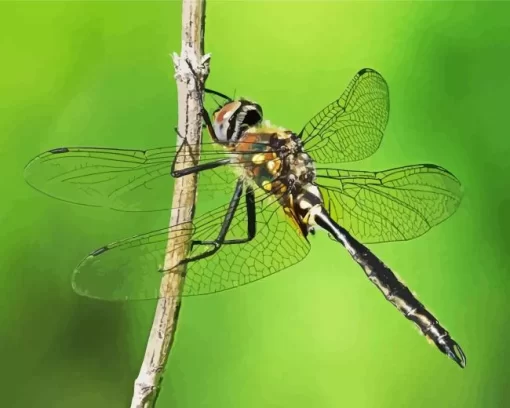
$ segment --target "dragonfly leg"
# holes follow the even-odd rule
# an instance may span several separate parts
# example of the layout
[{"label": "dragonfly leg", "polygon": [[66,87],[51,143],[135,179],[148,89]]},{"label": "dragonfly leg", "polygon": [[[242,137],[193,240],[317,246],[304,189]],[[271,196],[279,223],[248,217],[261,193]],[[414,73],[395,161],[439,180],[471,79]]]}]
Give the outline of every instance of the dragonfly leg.
[{"label": "dragonfly leg", "polygon": [[183,261],[185,263],[196,261],[210,256],[217,252],[225,241],[225,239],[233,219],[242,195],[244,181],[240,178],[236,185],[235,190],[224,218],[218,237],[212,241],[200,241],[196,240],[192,241],[192,247],[195,245],[211,245],[212,248],[198,255],[188,258]]},{"label": "dragonfly leg", "polygon": [[215,132],[209,115],[202,102],[202,115],[206,126],[210,135],[214,142],[219,143],[221,143],[220,142]]},{"label": "dragonfly leg", "polygon": [[[253,189],[251,186],[248,186],[246,192],[246,198],[247,220],[247,237],[243,238],[226,240],[226,238],[220,245],[233,244],[239,244],[246,243],[250,241],[255,237],[256,233],[256,218],[255,197]],[[216,241],[193,241],[192,245],[214,245]]]},{"label": "dragonfly leg", "polygon": [[186,175],[197,173],[202,171],[207,170],[213,169],[218,167],[230,164],[231,162],[229,158],[222,159],[213,162],[205,163],[190,167],[179,170],[175,170],[175,157],[172,166],[171,171],[171,175],[176,178],[182,177]]},{"label": "dragonfly leg", "polygon": [[178,178],[187,175],[197,173],[202,171],[216,168],[225,165],[232,163],[229,158],[226,158],[211,162],[199,164],[196,164],[193,166],[178,170],[175,169],[177,159],[181,153],[184,148],[190,147],[186,139],[181,136],[177,129],[175,129],[179,137],[183,138],[183,141],[172,161],[171,172],[172,177]]},{"label": "dragonfly leg", "polygon": [[195,79],[195,83],[196,85],[197,91],[203,90],[204,92],[218,96],[224,99],[228,102],[232,102],[234,100],[233,99],[226,95],[217,91],[212,90],[207,88],[205,88],[205,83],[202,82],[197,74],[194,69],[190,61],[187,58],[186,62]]},{"label": "dragonfly leg", "polygon": [[256,216],[255,199],[255,195],[252,187],[247,185],[246,196],[247,222],[247,237],[240,239],[225,240],[223,244],[238,244],[245,243],[251,241],[255,237],[256,233]]},{"label": "dragonfly leg", "polygon": [[[187,60],[188,67],[189,67],[195,79],[196,89],[199,94],[202,89],[205,92],[217,95],[231,101],[231,99],[227,96],[218,92],[207,89],[193,68],[191,61]],[[199,98],[201,107],[202,115],[206,126],[211,137],[214,141],[219,143],[219,139],[217,138],[213,127],[212,122],[208,113],[204,106],[202,98]]]},{"label": "dragonfly leg", "polygon": [[460,346],[452,339],[447,331],[440,325],[438,321],[399,279],[395,275],[392,271],[367,248],[350,235],[348,231],[337,224],[323,208],[315,217],[315,222],[329,233],[348,250],[351,256],[362,268],[372,283],[383,293],[384,297],[398,309],[405,317],[413,322],[419,327],[423,334],[433,341],[439,350],[456,362],[460,367],[464,368],[466,364],[466,358]]},{"label": "dragonfly leg", "polygon": [[232,102],[233,100],[233,99],[224,94],[217,91],[212,90],[207,88],[204,88],[204,92],[218,96],[226,100],[226,102]]}]

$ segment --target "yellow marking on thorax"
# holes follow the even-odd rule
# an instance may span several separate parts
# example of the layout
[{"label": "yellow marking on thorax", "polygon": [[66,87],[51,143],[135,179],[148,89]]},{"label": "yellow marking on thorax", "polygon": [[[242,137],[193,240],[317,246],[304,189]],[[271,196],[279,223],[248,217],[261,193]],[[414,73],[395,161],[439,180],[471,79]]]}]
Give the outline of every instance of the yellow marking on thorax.
[{"label": "yellow marking on thorax", "polygon": [[266,154],[264,153],[260,153],[253,155],[252,160],[253,163],[257,165],[259,165],[263,164],[266,160]]},{"label": "yellow marking on thorax", "polygon": [[273,159],[269,161],[268,161],[266,165],[269,172],[274,175],[278,173],[281,168],[281,160],[277,157]]}]

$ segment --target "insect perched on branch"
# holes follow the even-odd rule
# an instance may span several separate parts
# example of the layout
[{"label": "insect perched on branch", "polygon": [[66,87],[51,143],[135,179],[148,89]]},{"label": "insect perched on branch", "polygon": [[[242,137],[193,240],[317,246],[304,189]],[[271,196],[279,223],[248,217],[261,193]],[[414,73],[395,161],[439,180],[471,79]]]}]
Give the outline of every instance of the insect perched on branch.
[{"label": "insect perched on branch", "polygon": [[[372,69],[363,69],[357,73],[341,96],[318,113],[298,133],[263,121],[262,106],[245,99],[233,100],[220,92],[205,90],[210,94],[224,99],[211,118],[204,108],[204,120],[212,141],[203,144],[200,163],[193,163],[184,140],[179,154],[192,165],[184,170],[175,170],[175,147],[141,150],[88,147],[60,148],[51,150],[34,158],[26,167],[26,179],[35,188],[51,196],[65,201],[126,211],[152,211],[168,209],[168,192],[172,187],[172,178],[199,172],[199,199],[208,195],[230,195],[225,204],[196,218],[193,224],[176,225],[173,234],[192,231],[192,244],[186,260],[187,270],[183,296],[208,294],[234,288],[263,278],[300,262],[310,251],[309,234],[319,227],[344,246],[386,298],[408,319],[414,322],[439,349],[464,368],[467,360],[459,345],[382,261],[362,244],[406,240],[418,237],[450,216],[461,201],[461,187],[457,178],[444,168],[430,164],[411,165],[377,172],[345,170],[323,166],[328,164],[361,160],[373,154],[380,145],[389,115],[389,93],[387,84],[381,75]],[[158,298],[161,273],[172,273],[177,264],[162,269],[169,234],[168,227],[109,244],[94,251],[79,264],[73,275],[73,286],[77,293],[89,297],[114,300]]]}]

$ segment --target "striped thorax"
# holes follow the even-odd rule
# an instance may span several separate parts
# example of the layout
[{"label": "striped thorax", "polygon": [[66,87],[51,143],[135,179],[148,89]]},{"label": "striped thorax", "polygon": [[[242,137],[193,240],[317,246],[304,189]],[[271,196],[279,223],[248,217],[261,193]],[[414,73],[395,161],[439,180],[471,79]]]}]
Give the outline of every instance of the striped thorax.
[{"label": "striped thorax", "polygon": [[245,100],[229,102],[215,113],[213,125],[218,141],[224,145],[227,149],[236,153],[235,159],[242,169],[246,178],[254,183],[267,193],[274,195],[305,236],[313,226],[313,217],[310,218],[310,213],[313,208],[322,206],[323,201],[319,190],[314,183],[316,175],[314,162],[309,155],[303,150],[303,146],[298,136],[290,130],[275,126],[268,122],[262,123],[262,109],[258,104]]}]

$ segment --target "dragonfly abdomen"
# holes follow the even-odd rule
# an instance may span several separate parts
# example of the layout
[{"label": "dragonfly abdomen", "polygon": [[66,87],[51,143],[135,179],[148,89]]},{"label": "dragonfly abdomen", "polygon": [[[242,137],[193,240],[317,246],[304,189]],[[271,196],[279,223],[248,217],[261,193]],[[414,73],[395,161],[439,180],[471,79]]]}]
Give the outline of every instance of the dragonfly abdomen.
[{"label": "dragonfly abdomen", "polygon": [[[384,295],[387,300],[391,303],[409,320],[416,324],[419,328],[423,335],[434,342],[439,349],[444,353],[448,355],[452,352],[448,349],[453,346],[459,349],[457,344],[452,340],[447,330],[442,327],[439,322],[413,294],[394,274],[394,273],[381,262],[382,269],[363,267],[363,260],[360,258],[360,263],[368,277]],[[460,365],[465,365],[465,357],[461,351],[462,356]],[[455,356],[450,356],[455,360]]]},{"label": "dragonfly abdomen", "polygon": [[383,294],[386,299],[391,303],[408,319],[415,323],[426,337],[432,340],[438,348],[461,366],[465,367],[466,357],[458,344],[452,339],[447,331],[440,325],[438,321],[399,279],[393,272],[366,247],[355,239],[349,232],[337,224],[329,215],[323,207],[322,209],[314,214],[312,221],[327,231],[346,248],[351,256],[362,268],[369,279]]}]

